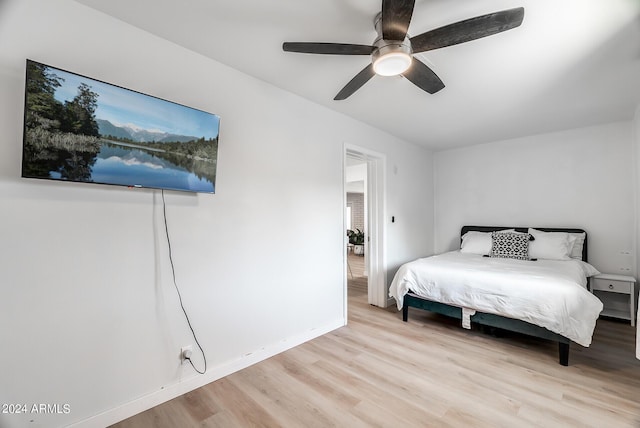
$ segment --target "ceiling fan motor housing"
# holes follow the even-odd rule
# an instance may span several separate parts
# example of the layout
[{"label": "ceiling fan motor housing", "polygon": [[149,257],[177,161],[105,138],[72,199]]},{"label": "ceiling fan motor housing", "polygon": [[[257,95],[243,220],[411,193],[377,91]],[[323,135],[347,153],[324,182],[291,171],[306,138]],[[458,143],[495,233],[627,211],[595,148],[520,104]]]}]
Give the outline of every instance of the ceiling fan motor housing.
[{"label": "ceiling fan motor housing", "polygon": [[375,62],[380,56],[384,56],[393,53],[402,53],[411,56],[413,52],[411,46],[409,39],[407,38],[403,41],[395,41],[387,40],[380,38],[375,41],[373,45],[376,49],[372,53],[372,60]]}]

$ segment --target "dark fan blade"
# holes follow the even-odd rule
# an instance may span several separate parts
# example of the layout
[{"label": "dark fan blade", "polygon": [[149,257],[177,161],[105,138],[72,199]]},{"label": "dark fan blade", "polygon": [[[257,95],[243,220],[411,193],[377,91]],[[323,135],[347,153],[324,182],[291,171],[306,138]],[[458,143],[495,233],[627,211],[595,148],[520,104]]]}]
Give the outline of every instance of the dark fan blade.
[{"label": "dark fan blade", "polygon": [[417,86],[428,93],[433,94],[439,91],[445,87],[444,83],[441,80],[428,66],[413,57],[412,64],[408,70],[403,73],[404,78],[405,77]]},{"label": "dark fan blade", "polygon": [[412,17],[415,1],[416,0],[383,0],[382,5],[382,34],[384,39],[389,40],[404,40]]},{"label": "dark fan blade", "polygon": [[489,36],[518,27],[522,23],[524,15],[524,8],[521,7],[476,17],[441,27],[437,29],[415,36],[410,39],[412,46],[413,52],[417,53],[440,48],[462,43]]},{"label": "dark fan blade", "polygon": [[332,43],[300,42],[285,42],[283,45],[283,51],[292,52],[316,54],[352,55],[370,55],[374,48],[373,46],[352,44]]},{"label": "dark fan blade", "polygon": [[335,96],[334,100],[343,100],[347,98],[372,78],[375,74],[373,68],[373,64],[370,64],[361,71]]}]

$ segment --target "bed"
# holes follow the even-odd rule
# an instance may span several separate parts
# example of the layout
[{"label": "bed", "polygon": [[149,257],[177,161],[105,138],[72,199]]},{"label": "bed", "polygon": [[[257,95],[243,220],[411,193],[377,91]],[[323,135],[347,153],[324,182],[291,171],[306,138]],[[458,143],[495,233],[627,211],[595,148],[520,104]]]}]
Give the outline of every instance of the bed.
[{"label": "bed", "polygon": [[463,328],[471,328],[471,323],[521,333],[558,342],[559,364],[568,366],[570,342],[574,342],[586,347],[590,345],[595,324],[603,306],[601,301],[588,291],[588,278],[598,273],[587,261],[587,234],[583,229],[561,228],[534,228],[539,239],[537,245],[542,245],[548,237],[556,237],[568,234],[573,237],[572,246],[576,236],[583,238],[582,246],[562,260],[535,259],[531,260],[518,260],[483,256],[481,251],[463,252],[463,238],[469,231],[479,236],[496,231],[510,231],[514,234],[531,232],[530,228],[514,227],[464,226],[461,230],[461,250],[445,253],[404,264],[397,272],[392,282],[389,293],[403,313],[403,321],[408,321],[408,307],[418,308],[461,319]]}]

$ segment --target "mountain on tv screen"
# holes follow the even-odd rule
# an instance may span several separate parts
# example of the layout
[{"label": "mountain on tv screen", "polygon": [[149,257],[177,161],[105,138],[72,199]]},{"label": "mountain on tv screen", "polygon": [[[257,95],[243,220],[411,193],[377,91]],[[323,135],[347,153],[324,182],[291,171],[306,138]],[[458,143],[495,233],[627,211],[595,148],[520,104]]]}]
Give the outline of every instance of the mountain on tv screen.
[{"label": "mountain on tv screen", "polygon": [[215,193],[215,188],[219,127],[219,116],[66,71],[27,59],[25,98],[22,177],[197,192]]}]

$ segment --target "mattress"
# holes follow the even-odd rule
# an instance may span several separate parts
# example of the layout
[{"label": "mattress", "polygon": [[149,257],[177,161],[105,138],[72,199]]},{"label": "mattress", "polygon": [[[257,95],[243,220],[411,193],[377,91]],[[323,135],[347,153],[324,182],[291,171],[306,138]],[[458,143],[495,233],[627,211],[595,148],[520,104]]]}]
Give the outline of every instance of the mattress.
[{"label": "mattress", "polygon": [[587,277],[599,273],[590,264],[577,260],[558,261],[554,260],[540,260],[534,261],[484,257],[480,255],[462,253],[454,251],[403,264],[397,272],[390,287],[389,295],[396,300],[398,309],[402,308],[404,295],[410,291],[418,296],[432,301],[520,320],[548,329],[586,347],[590,345],[597,318],[604,307],[602,302],[587,290]]}]

